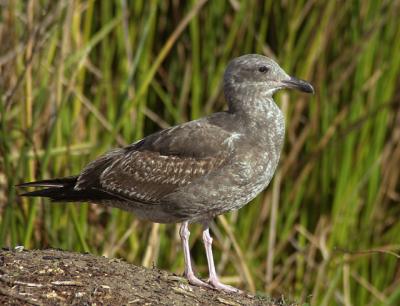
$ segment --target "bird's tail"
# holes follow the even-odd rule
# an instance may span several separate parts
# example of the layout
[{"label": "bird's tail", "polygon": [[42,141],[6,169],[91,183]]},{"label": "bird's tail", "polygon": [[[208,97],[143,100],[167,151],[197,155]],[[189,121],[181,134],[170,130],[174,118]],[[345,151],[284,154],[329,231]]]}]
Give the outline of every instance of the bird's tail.
[{"label": "bird's tail", "polygon": [[32,182],[23,183],[15,186],[18,187],[44,187],[44,189],[37,190],[20,194],[20,196],[35,197],[45,197],[49,198],[54,201],[79,202],[83,201],[94,202],[102,200],[112,199],[116,198],[111,195],[105,192],[99,190],[93,189],[74,190],[78,177],[76,176],[71,177],[59,178],[53,179],[36,181]]}]

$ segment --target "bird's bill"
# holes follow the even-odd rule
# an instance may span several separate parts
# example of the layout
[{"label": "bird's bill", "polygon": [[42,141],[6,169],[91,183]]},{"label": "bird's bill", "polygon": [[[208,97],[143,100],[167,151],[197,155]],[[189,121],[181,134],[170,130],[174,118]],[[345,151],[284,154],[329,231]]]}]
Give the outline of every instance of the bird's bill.
[{"label": "bird's bill", "polygon": [[299,90],[303,92],[310,93],[314,94],[314,90],[313,86],[309,83],[303,80],[295,78],[296,77],[290,77],[290,79],[280,81],[284,84],[285,87],[296,89]]}]

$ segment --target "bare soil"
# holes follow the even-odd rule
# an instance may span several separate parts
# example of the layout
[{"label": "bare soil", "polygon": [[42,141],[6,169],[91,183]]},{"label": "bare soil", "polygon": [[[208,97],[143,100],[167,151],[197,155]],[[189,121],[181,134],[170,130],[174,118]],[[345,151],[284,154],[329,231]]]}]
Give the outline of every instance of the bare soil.
[{"label": "bare soil", "polygon": [[148,269],[130,264],[118,259],[110,259],[103,257],[98,257],[88,254],[83,254],[50,249],[46,250],[22,251],[3,249],[0,252],[0,305],[160,305],[287,305],[283,301],[262,297],[253,296],[249,294],[231,294],[190,286],[184,278],[156,268]]}]

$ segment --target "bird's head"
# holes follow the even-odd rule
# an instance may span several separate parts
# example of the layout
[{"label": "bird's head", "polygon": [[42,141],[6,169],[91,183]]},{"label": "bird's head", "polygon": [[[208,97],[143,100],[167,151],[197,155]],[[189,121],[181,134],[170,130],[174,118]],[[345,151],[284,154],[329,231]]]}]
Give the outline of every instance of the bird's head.
[{"label": "bird's head", "polygon": [[225,72],[224,79],[225,94],[231,90],[236,91],[236,89],[246,91],[250,89],[264,95],[271,96],[278,90],[286,88],[293,88],[308,93],[314,93],[314,89],[311,84],[307,82],[288,75],[277,63],[268,57],[256,54],[247,54],[234,59],[230,62]]}]

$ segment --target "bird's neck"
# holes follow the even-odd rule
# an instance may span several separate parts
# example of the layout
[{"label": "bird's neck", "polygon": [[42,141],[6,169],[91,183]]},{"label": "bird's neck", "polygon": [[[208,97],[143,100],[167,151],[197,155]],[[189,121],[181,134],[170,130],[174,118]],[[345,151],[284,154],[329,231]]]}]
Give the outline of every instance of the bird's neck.
[{"label": "bird's neck", "polygon": [[281,111],[274,101],[272,97],[272,91],[264,91],[252,86],[247,86],[243,88],[225,88],[225,96],[227,100],[228,104],[229,112],[234,113],[240,116],[248,117],[249,119],[257,121],[258,118],[265,122],[266,118],[271,118],[276,116],[281,117],[282,115]]},{"label": "bird's neck", "polygon": [[228,100],[229,112],[235,115],[237,122],[241,129],[253,132],[247,134],[249,135],[254,135],[257,139],[257,143],[261,146],[266,146],[270,151],[274,152],[277,160],[279,159],[279,155],[283,145],[285,130],[285,120],[282,112],[276,104],[272,97],[271,93],[245,89],[235,93],[231,91],[225,92],[226,99]]}]

